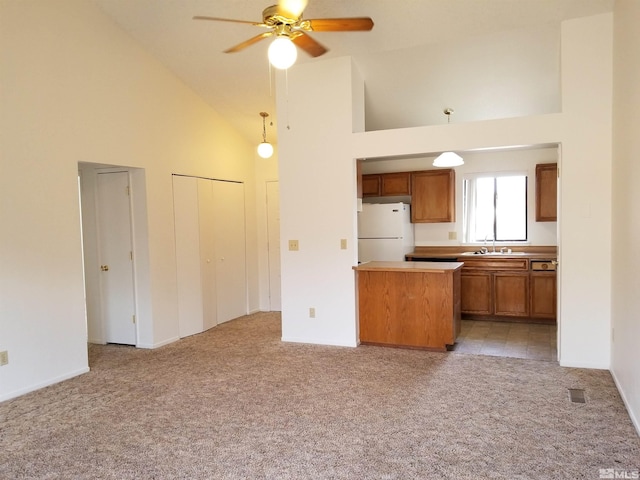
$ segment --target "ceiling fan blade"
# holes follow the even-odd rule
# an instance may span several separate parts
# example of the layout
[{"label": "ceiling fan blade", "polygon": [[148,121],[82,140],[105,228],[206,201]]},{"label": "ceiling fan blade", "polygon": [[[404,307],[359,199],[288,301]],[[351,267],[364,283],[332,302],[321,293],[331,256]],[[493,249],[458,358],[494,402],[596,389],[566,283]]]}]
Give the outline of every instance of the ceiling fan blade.
[{"label": "ceiling fan blade", "polygon": [[326,48],[308,35],[302,32],[299,32],[299,35],[295,36],[292,40],[294,44],[303,50],[308,54],[313,57],[317,57],[322,55],[328,51]]},{"label": "ceiling fan blade", "polygon": [[206,16],[194,16],[193,19],[196,20],[202,20],[217,21],[237,23],[248,24],[256,26],[267,26],[262,23],[250,21],[231,19],[222,18]]},{"label": "ceiling fan blade", "polygon": [[225,53],[234,53],[244,49],[252,45],[269,36],[273,35],[273,31],[268,31],[270,32],[265,32],[249,39],[228,49],[223,52]]},{"label": "ceiling fan blade", "polygon": [[353,18],[330,18],[306,20],[309,24],[309,30],[318,32],[327,31],[371,31],[374,25],[372,18],[366,17],[355,17]]},{"label": "ceiling fan blade", "polygon": [[280,7],[293,15],[298,19],[302,14],[307,5],[308,0],[279,0],[278,3]]}]

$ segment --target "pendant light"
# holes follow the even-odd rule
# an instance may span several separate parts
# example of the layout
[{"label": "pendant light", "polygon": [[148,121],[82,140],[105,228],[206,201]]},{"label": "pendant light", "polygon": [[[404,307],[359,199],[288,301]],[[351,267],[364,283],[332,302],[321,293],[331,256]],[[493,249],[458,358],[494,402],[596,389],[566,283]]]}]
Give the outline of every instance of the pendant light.
[{"label": "pendant light", "polygon": [[273,146],[266,141],[266,118],[270,115],[266,112],[260,112],[260,116],[262,117],[263,127],[263,141],[258,145],[257,150],[259,156],[266,159],[271,157],[273,154]]},{"label": "pendant light", "polygon": [[463,165],[464,161],[462,157],[453,152],[444,152],[438,156],[433,162],[433,166],[438,167],[453,167]]},{"label": "pendant light", "polygon": [[[462,157],[453,152],[444,152],[435,158],[433,162],[433,166],[438,167],[454,167],[459,166],[464,164],[464,161]],[[447,117],[447,123],[450,124],[450,115],[455,111],[450,108],[445,108],[443,112]]]}]

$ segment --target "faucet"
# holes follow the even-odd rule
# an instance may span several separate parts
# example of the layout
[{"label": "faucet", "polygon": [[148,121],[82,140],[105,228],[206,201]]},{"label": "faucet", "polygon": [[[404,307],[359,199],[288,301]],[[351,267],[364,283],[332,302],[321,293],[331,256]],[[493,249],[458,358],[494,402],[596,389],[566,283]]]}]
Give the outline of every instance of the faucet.
[{"label": "faucet", "polygon": [[488,253],[488,248],[486,247],[486,243],[488,235],[485,235],[484,244],[484,245],[480,250],[481,253],[484,254]]},{"label": "faucet", "polygon": [[507,247],[501,247],[500,250],[501,255],[503,252],[504,254],[507,249]]}]

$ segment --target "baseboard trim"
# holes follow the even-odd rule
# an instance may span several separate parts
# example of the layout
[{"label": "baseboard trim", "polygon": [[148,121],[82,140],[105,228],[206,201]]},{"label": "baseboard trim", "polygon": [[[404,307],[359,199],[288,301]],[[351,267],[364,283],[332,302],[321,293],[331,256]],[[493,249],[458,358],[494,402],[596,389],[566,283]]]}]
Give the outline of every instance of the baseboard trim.
[{"label": "baseboard trim", "polygon": [[14,391],[4,395],[0,395],[0,403],[26,394],[61,382],[91,371],[89,367],[84,367],[84,368],[68,373],[22,389]]},{"label": "baseboard trim", "polygon": [[610,372],[619,393],[622,399],[627,411],[634,426],[639,436],[640,436],[640,421],[635,415],[627,398],[623,388],[622,388],[620,383],[614,371],[612,369]]},{"label": "baseboard trim", "polygon": [[571,361],[559,360],[559,365],[563,367],[574,368],[594,369],[601,370],[609,370],[611,365],[605,364],[592,363],[582,362],[575,362]]},{"label": "baseboard trim", "polygon": [[333,346],[346,347],[357,347],[357,343],[345,342],[337,342],[333,340],[328,339],[324,339],[318,340],[317,338],[311,339],[307,338],[289,337],[282,336],[281,339],[282,342],[297,343],[311,344],[318,345]]},{"label": "baseboard trim", "polygon": [[155,349],[175,342],[181,339],[179,338],[181,337],[175,337],[156,343],[152,344],[140,343],[136,345],[137,348],[146,349]]}]

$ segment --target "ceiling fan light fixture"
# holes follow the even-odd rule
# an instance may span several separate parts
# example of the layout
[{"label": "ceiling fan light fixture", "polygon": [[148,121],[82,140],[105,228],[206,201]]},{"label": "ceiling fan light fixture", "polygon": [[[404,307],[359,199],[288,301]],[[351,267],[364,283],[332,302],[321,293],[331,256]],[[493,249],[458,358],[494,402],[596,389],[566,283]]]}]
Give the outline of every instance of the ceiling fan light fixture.
[{"label": "ceiling fan light fixture", "polygon": [[278,35],[272,42],[268,49],[268,57],[272,66],[279,69],[287,69],[293,65],[297,58],[297,51],[296,47],[288,36],[284,35]]},{"label": "ceiling fan light fixture", "polygon": [[463,165],[464,161],[462,157],[453,152],[444,152],[435,158],[433,162],[433,166],[438,167],[454,167]]}]

